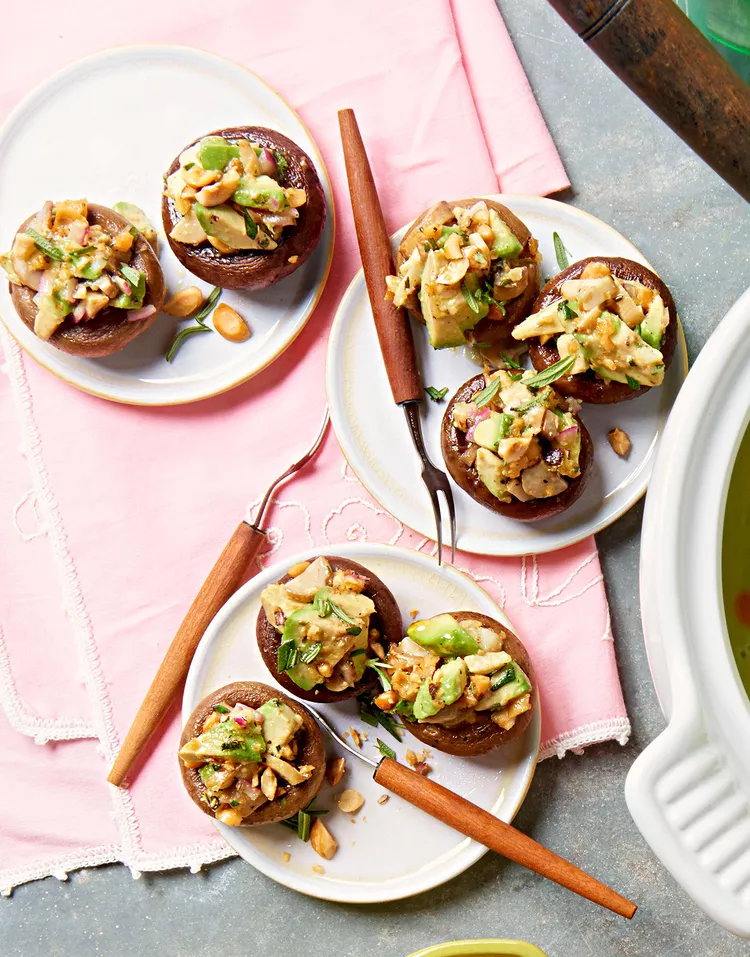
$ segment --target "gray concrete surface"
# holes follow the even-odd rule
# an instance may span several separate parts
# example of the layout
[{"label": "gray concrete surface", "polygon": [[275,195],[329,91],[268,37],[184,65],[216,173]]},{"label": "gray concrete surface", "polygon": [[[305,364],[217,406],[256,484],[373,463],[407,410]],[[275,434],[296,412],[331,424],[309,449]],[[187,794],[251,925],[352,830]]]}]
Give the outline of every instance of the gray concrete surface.
[{"label": "gray concrete surface", "polygon": [[[66,884],[50,879],[18,888],[10,900],[0,901],[0,956],[5,957],[119,957],[124,954],[184,957],[215,951],[271,957],[401,957],[431,943],[457,938],[503,936],[534,941],[551,957],[726,957],[748,954],[749,946],[720,930],[697,910],[649,850],[629,819],[622,788],[633,758],[661,729],[663,722],[651,684],[640,628],[637,585],[641,507],[636,508],[599,537],[625,694],[635,730],[631,745],[593,747],[583,756],[542,763],[517,823],[522,829],[606,880],[641,904],[632,924],[615,917],[490,854],[464,875],[433,892],[403,902],[367,907],[332,905],[308,899],[275,884],[235,859],[194,877],[183,872],[132,879],[126,868],[115,866],[74,874]],[[696,158],[572,36],[543,0],[498,0],[575,187],[570,201],[614,225],[655,263],[676,296],[693,358],[720,319],[749,283],[750,207]]]}]

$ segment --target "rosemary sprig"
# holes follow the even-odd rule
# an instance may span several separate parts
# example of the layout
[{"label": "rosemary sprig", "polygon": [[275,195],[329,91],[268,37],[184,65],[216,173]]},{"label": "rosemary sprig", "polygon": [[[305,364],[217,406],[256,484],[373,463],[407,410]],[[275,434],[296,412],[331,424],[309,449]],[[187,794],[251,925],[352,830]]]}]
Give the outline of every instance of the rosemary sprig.
[{"label": "rosemary sprig", "polygon": [[382,727],[399,742],[401,741],[400,730],[403,726],[398,722],[389,714],[384,712],[373,703],[373,693],[369,692],[358,697],[360,715],[360,719],[366,724],[372,727]]},{"label": "rosemary sprig", "polygon": [[378,738],[376,740],[380,753],[384,756],[395,760],[397,756],[395,751],[389,746],[384,742]]},{"label": "rosemary sprig", "polygon": [[491,402],[501,388],[502,383],[500,378],[496,378],[487,386],[482,390],[476,394],[473,400],[473,404],[478,408],[482,408]]},{"label": "rosemary sprig", "polygon": [[336,603],[329,599],[330,609],[331,612],[342,621],[350,626],[347,630],[347,633],[351,635],[359,635],[362,629],[357,625],[355,621],[344,612]]},{"label": "rosemary sprig", "polygon": [[569,267],[569,252],[566,248],[559,234],[555,231],[553,234],[553,242],[557,261],[560,272]]},{"label": "rosemary sprig", "polygon": [[442,402],[449,390],[449,388],[445,387],[438,389],[432,386],[427,386],[424,390],[430,399],[437,403]]},{"label": "rosemary sprig", "polygon": [[479,313],[480,309],[476,298],[473,292],[469,288],[465,282],[463,282],[461,288],[462,293],[470,309],[475,313]]},{"label": "rosemary sprig", "polygon": [[311,664],[318,656],[322,648],[322,643],[316,642],[300,651],[298,656],[300,661],[306,664]]},{"label": "rosemary sprig", "polygon": [[188,338],[196,334],[213,331],[210,327],[205,324],[205,320],[209,315],[218,301],[223,291],[220,287],[214,287],[201,308],[196,314],[194,318],[196,325],[190,326],[180,331],[171,344],[166,354],[166,361],[171,363],[182,345]]},{"label": "rosemary sprig", "polygon": [[565,375],[572,367],[576,359],[576,355],[571,355],[562,359],[523,382],[528,388],[537,389],[550,384]]},{"label": "rosemary sprig", "polygon": [[391,690],[392,686],[391,682],[387,674],[384,670],[388,667],[377,659],[368,659],[365,664],[377,673],[382,685],[383,690],[387,691]]}]

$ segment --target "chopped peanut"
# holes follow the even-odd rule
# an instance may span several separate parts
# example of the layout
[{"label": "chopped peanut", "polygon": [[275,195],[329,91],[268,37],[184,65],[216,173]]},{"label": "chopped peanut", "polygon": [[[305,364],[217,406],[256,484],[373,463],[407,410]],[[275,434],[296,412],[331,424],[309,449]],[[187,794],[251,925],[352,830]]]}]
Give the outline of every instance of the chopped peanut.
[{"label": "chopped peanut", "polygon": [[364,798],[361,793],[353,789],[346,789],[335,797],[338,808],[345,813],[355,813],[364,805]]},{"label": "chopped peanut", "polygon": [[338,844],[335,839],[328,830],[320,818],[316,818],[311,828],[310,835],[310,845],[317,854],[327,860],[331,860],[338,848]]},{"label": "chopped peanut", "polygon": [[284,863],[288,863],[290,861],[291,857],[290,853],[288,852],[284,852],[282,856],[283,861]]},{"label": "chopped peanut", "polygon": [[383,805],[388,802],[389,798],[389,794],[382,794],[377,800],[378,805]]},{"label": "chopped peanut", "polygon": [[361,737],[359,733],[355,728],[351,727],[350,730],[352,739],[354,743],[357,747],[361,749],[362,743]]},{"label": "chopped peanut", "polygon": [[298,261],[299,257],[298,255],[295,255],[288,257],[288,262],[292,264],[296,263]]},{"label": "chopped peanut", "polygon": [[410,616],[412,619],[416,619],[419,613],[419,609],[411,609],[409,612]]},{"label": "chopped peanut", "polygon": [[274,771],[270,768],[266,768],[261,777],[260,781],[261,791],[269,801],[273,801],[275,799],[277,788],[277,779]]},{"label": "chopped peanut", "polygon": [[399,700],[399,697],[397,692],[393,690],[383,692],[374,698],[373,702],[381,711],[389,711],[397,705]]},{"label": "chopped peanut", "polygon": [[295,564],[289,568],[287,574],[292,578],[298,577],[300,575],[308,568],[311,563],[308,561],[302,561]]},{"label": "chopped peanut", "polygon": [[190,286],[176,292],[162,307],[162,311],[167,314],[179,318],[185,318],[198,310],[203,303],[204,299],[202,291],[197,286]]},{"label": "chopped peanut", "polygon": [[216,725],[220,723],[222,719],[222,715],[216,711],[212,711],[205,720],[202,726],[202,733],[204,733]]},{"label": "chopped peanut", "polygon": [[632,443],[628,434],[624,431],[618,428],[614,428],[608,432],[608,438],[612,448],[619,457],[627,457],[632,447]]},{"label": "chopped peanut", "polygon": [[374,654],[381,660],[385,660],[386,654],[383,645],[378,641],[370,641],[370,647]]},{"label": "chopped peanut", "polygon": [[229,826],[239,826],[242,822],[243,818],[237,809],[231,807],[227,808],[222,808],[215,811],[215,818],[219,821]]},{"label": "chopped peanut", "polygon": [[317,865],[312,865],[312,871],[319,874],[323,874],[325,873],[324,868],[320,865],[315,864]]},{"label": "chopped peanut", "polygon": [[215,309],[213,315],[213,322],[215,330],[224,338],[233,342],[243,342],[249,339],[252,333],[246,321],[237,311],[225,303],[220,303]]},{"label": "chopped peanut", "polygon": [[345,772],[346,759],[342,757],[337,757],[328,762],[326,776],[329,783],[332,787],[338,786]]},{"label": "chopped peanut", "polygon": [[413,750],[407,748],[405,755],[406,760],[409,765],[414,768],[418,761],[417,756]]}]

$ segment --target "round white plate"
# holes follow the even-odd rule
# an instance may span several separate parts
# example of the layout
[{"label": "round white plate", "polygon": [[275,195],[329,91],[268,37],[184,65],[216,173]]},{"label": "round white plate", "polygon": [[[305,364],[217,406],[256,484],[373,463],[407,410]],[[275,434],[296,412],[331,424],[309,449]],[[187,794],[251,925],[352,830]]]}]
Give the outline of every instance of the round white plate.
[{"label": "round white plate", "polygon": [[[331,861],[325,861],[282,825],[235,828],[216,823],[221,834],[246,861],[281,884],[318,898],[353,903],[372,903],[408,897],[432,888],[459,874],[485,854],[486,849],[393,796],[383,806],[377,803],[384,790],[372,781],[372,768],[339,749],[348,759],[344,781],[334,790],[326,784],[315,805],[331,809],[324,821],[340,845]],[[432,557],[392,546],[364,543],[307,551],[263,571],[236,593],[217,615],[200,643],[188,676],[183,701],[183,720],[187,719],[199,701],[211,691],[236,680],[257,680],[276,685],[265,667],[254,636],[262,588],[282,577],[293,563],[316,554],[333,553],[356,560],[381,577],[397,599],[406,625],[414,608],[425,618],[446,610],[474,610],[488,614],[512,628],[502,610],[474,581],[451,567],[440,568]],[[430,759],[434,779],[509,823],[525,798],[537,762],[540,728],[539,709],[525,734],[501,750],[476,758],[458,758],[435,751]],[[362,749],[372,758],[379,759],[376,737],[390,744],[403,762],[407,747],[419,753],[424,746],[406,732],[400,745],[382,728],[371,728],[359,720],[356,701],[318,707],[342,736],[352,727],[368,735]],[[366,798],[363,808],[354,816],[338,811],[332,797],[346,786],[357,789]],[[314,873],[313,865],[323,866],[324,874]],[[329,756],[337,750],[329,739]],[[286,864],[282,858],[286,851],[292,856]]]},{"label": "round white plate", "polygon": [[[17,316],[5,287],[0,293],[0,316],[10,332],[25,350],[50,371],[72,385],[104,398],[138,405],[170,405],[194,401],[224,392],[255,375],[281,354],[302,329],[322,294],[332,259],[334,218],[330,185],[320,153],[298,116],[263,80],[236,63],[184,46],[150,45],[112,49],[75,63],[32,91],[13,112],[0,132],[0,248],[7,250],[20,223],[47,200],[82,197],[109,207],[119,201],[131,201],[143,209],[160,236],[160,258],[170,293],[188,284],[211,289],[184,269],[169,248],[161,227],[162,175],[182,148],[200,134],[231,125],[259,125],[274,128],[294,140],[312,159],[325,190],[329,215],[321,243],[311,259],[286,279],[260,292],[225,291],[222,299],[244,315],[254,334],[243,344],[230,343],[215,333],[188,338],[171,365],[163,358],[177,330],[186,326],[165,315],[120,353],[101,359],[83,359],[67,355],[36,337]],[[75,122],[82,116],[115,117],[114,125],[104,122]],[[134,105],[132,138],[128,133],[128,104]],[[169,104],[167,109],[147,109],[149,103]]]},{"label": "round white plate", "polygon": [[[528,524],[508,519],[478,504],[452,482],[457,518],[458,548],[471,553],[507,556],[551,551],[576,542],[610,525],[644,494],[666,418],[687,371],[687,358],[681,330],[680,342],[663,386],[634,400],[607,406],[586,405],[581,413],[595,443],[595,460],[586,490],[576,504],[556,517]],[[344,454],[355,473],[380,504],[406,525],[428,538],[435,539],[435,523],[429,497],[421,481],[419,464],[402,411],[394,404],[380,352],[361,270],[354,278],[340,304],[330,336],[327,360],[327,392],[333,426]],[[594,255],[625,257],[650,266],[636,248],[610,227],[585,212],[556,201],[524,196],[493,196],[517,213],[539,242],[544,277],[558,273],[551,234],[558,231],[571,255],[571,261]],[[479,369],[462,349],[433,350],[429,345],[423,326],[411,320],[424,386],[449,387],[448,398]],[[426,445],[433,462],[441,468],[440,425],[447,401],[439,404],[425,398],[423,421]],[[610,447],[606,432],[617,426],[628,433],[634,446],[627,460],[619,458]],[[397,245],[406,227],[393,236]]]}]

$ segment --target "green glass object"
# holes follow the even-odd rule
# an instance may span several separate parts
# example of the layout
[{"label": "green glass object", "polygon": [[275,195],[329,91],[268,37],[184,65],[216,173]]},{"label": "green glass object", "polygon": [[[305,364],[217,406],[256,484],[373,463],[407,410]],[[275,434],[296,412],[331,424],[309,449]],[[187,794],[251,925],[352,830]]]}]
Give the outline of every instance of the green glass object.
[{"label": "green glass object", "polygon": [[746,82],[750,83],[750,0],[677,0],[678,4],[702,32],[707,36],[722,55]]},{"label": "green glass object", "polygon": [[726,505],[722,546],[722,587],[726,622],[732,648],[740,676],[750,696],[750,429],[743,438],[733,469]]}]

